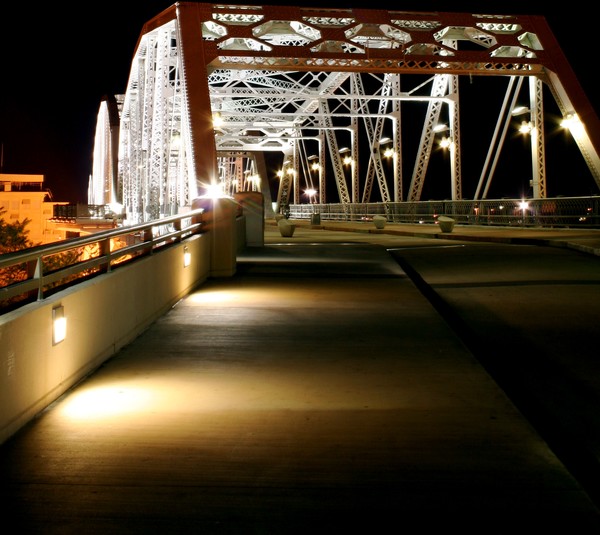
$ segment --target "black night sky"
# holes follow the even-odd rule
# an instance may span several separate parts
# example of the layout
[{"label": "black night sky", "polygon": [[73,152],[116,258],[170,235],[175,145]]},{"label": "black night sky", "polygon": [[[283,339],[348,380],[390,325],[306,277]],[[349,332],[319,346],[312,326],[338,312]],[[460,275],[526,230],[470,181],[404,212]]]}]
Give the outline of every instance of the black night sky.
[{"label": "black night sky", "polygon": [[[135,46],[144,24],[174,2],[148,1],[132,4],[107,0],[96,6],[93,11],[61,3],[26,4],[10,3],[2,7],[2,27],[0,34],[2,77],[0,83],[0,142],[3,147],[2,172],[20,174],[44,174],[47,185],[56,201],[87,202],[87,186],[92,167],[93,140],[99,103],[104,95],[119,94],[125,90]],[[598,106],[594,85],[595,74],[590,60],[596,47],[592,13],[579,12],[566,16],[565,8],[552,7],[546,2],[426,2],[406,1],[393,9],[412,11],[447,11],[481,13],[520,13],[544,15],[550,25],[596,110]],[[344,6],[376,9],[376,5],[363,1],[348,1]],[[300,2],[301,6],[314,5],[323,6],[323,2]],[[233,1],[229,4],[253,4],[249,2]],[[389,10],[389,4],[381,2],[381,7]],[[587,195],[589,190],[576,193]]]}]

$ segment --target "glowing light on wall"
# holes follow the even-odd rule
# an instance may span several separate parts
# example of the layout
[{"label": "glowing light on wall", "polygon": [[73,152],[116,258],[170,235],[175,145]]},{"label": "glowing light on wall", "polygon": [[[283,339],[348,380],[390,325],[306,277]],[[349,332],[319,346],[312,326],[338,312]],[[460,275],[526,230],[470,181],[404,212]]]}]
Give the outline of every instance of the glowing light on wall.
[{"label": "glowing light on wall", "polygon": [[184,267],[188,267],[191,263],[191,254],[187,246],[184,246],[183,253],[183,263]]},{"label": "glowing light on wall", "polygon": [[53,346],[61,342],[66,338],[67,322],[66,318],[64,314],[64,306],[60,306],[52,309],[53,328],[52,332],[53,334]]}]

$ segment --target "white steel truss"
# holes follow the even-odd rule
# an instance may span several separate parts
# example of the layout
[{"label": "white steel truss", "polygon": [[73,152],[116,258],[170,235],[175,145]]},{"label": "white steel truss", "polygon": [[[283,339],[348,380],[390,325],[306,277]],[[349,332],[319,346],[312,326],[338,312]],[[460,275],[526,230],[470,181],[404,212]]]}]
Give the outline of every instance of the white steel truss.
[{"label": "white steel truss", "polygon": [[[441,180],[428,174],[443,118],[448,122],[444,133],[449,143],[449,191],[453,200],[463,197],[461,116],[464,108],[473,102],[462,102],[458,84],[464,77],[490,77],[507,82],[506,95],[512,94],[516,80],[528,79],[532,161],[531,180],[535,196],[546,197],[543,88],[549,88],[564,118],[574,120],[570,131],[600,189],[600,123],[543,17],[520,15],[482,15],[282,6],[241,6],[180,2],[171,6],[145,25],[135,51],[126,91],[118,109],[119,127],[99,116],[91,186],[94,200],[123,203],[128,222],[153,220],[186,209],[208,186],[220,184],[226,194],[258,188],[270,202],[270,184],[277,180],[277,208],[302,199],[302,186],[313,186],[318,171],[318,202],[370,202],[376,177],[380,201],[392,200],[420,200],[426,180]],[[474,197],[486,196],[503,140],[503,119],[490,142],[485,167]],[[403,191],[403,166],[415,162],[408,191]],[[518,90],[502,109],[507,118],[518,103]],[[424,105],[428,108],[418,122],[409,111]],[[274,170],[264,161],[268,153],[280,158]],[[391,165],[381,159],[384,145],[389,142]],[[420,139],[414,155],[409,154],[408,141]],[[335,191],[327,187],[328,177],[337,184]],[[113,149],[118,129],[118,153]],[[339,151],[349,149],[343,160]]]}]

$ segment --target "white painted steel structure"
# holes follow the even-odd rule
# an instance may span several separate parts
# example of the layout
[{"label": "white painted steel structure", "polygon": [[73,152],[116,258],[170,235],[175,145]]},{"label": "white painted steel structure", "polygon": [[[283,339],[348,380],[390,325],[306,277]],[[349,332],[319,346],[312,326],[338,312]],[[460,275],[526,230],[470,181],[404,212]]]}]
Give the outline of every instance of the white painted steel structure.
[{"label": "white painted steel structure", "polygon": [[[525,94],[531,133],[531,182],[535,198],[546,198],[543,93],[551,95],[564,119],[575,119],[571,132],[596,183],[600,189],[600,122],[543,16],[405,12],[388,10],[252,6],[179,2],[171,6],[144,25],[137,45],[127,86],[122,99],[112,103],[119,115],[118,129],[107,117],[115,112],[100,110],[91,184],[95,201],[122,202],[129,223],[154,220],[187,209],[208,185],[219,184],[227,194],[249,189],[263,191],[270,210],[271,190],[276,191],[276,207],[303,202],[302,189],[308,187],[318,190],[314,202],[356,202],[421,200],[432,155],[443,135],[449,145],[449,199],[460,200],[465,195],[462,182],[464,136],[461,127],[462,108],[469,105],[495,107],[484,93],[477,103],[461,101],[460,80],[491,76],[503,84],[504,95],[473,199],[486,197],[513,113]],[[269,188],[268,152],[281,157],[277,187]],[[414,154],[408,154],[408,139],[419,142]],[[382,161],[382,148],[388,148],[392,163]],[[414,162],[409,181],[403,176],[408,163]],[[408,107],[421,109],[417,120]]]}]

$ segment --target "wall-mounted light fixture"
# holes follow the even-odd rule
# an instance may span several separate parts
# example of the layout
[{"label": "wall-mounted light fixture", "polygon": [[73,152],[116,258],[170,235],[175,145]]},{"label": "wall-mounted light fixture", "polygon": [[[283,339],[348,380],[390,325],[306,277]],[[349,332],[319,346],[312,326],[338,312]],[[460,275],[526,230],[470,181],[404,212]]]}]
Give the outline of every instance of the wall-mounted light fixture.
[{"label": "wall-mounted light fixture", "polygon": [[191,254],[188,248],[188,246],[184,246],[183,251],[183,264],[184,268],[189,266],[191,263]]},{"label": "wall-mounted light fixture", "polygon": [[66,332],[67,324],[63,306],[59,306],[52,309],[53,335],[53,346],[63,341],[66,336]]}]

